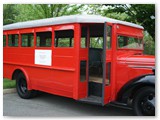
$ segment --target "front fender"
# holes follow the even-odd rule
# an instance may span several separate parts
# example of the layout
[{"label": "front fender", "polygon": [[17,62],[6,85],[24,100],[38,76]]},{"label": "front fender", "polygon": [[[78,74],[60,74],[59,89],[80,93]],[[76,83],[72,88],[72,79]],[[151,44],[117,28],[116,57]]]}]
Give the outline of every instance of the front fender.
[{"label": "front fender", "polygon": [[133,85],[142,84],[155,85],[155,75],[151,74],[152,75],[147,75],[138,80],[133,83]]},{"label": "front fender", "polygon": [[143,87],[146,86],[155,86],[155,75],[153,74],[146,74],[148,75],[143,75],[138,77],[131,80],[123,86],[120,90],[117,95],[117,99],[115,99],[119,102],[121,102],[126,103],[128,98],[132,97],[132,96],[138,89]]}]

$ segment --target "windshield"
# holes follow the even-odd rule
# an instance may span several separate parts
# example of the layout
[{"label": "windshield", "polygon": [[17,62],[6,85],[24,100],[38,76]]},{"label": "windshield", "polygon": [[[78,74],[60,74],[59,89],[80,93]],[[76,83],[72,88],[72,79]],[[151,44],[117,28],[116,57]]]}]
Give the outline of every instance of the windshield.
[{"label": "windshield", "polygon": [[134,38],[135,37],[123,36],[118,36],[118,48],[122,48],[133,49],[142,49],[143,48],[142,39]]}]

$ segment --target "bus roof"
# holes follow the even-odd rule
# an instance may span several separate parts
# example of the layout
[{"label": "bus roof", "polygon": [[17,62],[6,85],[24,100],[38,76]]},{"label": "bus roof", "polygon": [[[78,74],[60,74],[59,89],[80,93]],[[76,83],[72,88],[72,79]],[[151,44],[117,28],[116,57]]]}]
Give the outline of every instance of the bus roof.
[{"label": "bus roof", "polygon": [[142,26],[132,23],[118,20],[110,18],[99,16],[101,15],[72,15],[68,16],[64,16],[52,18],[49,18],[37,20],[28,21],[24,22],[20,22],[7,25],[3,26],[3,30],[11,30],[15,29],[28,28],[44,26],[55,25],[61,24],[76,23],[102,23],[107,22],[120,24],[133,27],[137,28],[144,29]]}]

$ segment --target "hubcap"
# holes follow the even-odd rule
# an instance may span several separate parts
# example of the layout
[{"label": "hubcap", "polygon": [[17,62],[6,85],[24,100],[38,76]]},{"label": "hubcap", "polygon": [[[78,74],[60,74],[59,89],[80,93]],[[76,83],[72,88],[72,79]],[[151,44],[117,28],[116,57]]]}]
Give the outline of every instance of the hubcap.
[{"label": "hubcap", "polygon": [[144,115],[154,115],[155,113],[155,95],[152,93],[148,95],[143,98],[140,103],[142,112]]},{"label": "hubcap", "polygon": [[23,79],[19,80],[21,81],[19,86],[22,93],[25,94],[27,91],[27,84],[25,80]]}]

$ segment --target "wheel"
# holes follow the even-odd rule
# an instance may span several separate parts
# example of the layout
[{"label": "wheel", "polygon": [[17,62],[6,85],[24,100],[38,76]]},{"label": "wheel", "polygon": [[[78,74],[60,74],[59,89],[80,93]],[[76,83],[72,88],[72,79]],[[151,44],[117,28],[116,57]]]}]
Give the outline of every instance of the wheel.
[{"label": "wheel", "polygon": [[36,91],[32,90],[28,90],[27,87],[27,82],[25,77],[23,73],[20,73],[17,78],[16,81],[16,86],[17,92],[20,97],[24,99],[28,99],[34,97],[36,95]]},{"label": "wheel", "polygon": [[155,114],[155,88],[153,87],[145,87],[139,90],[138,91],[136,95],[133,100],[133,108],[136,115],[141,116],[154,116]]}]

